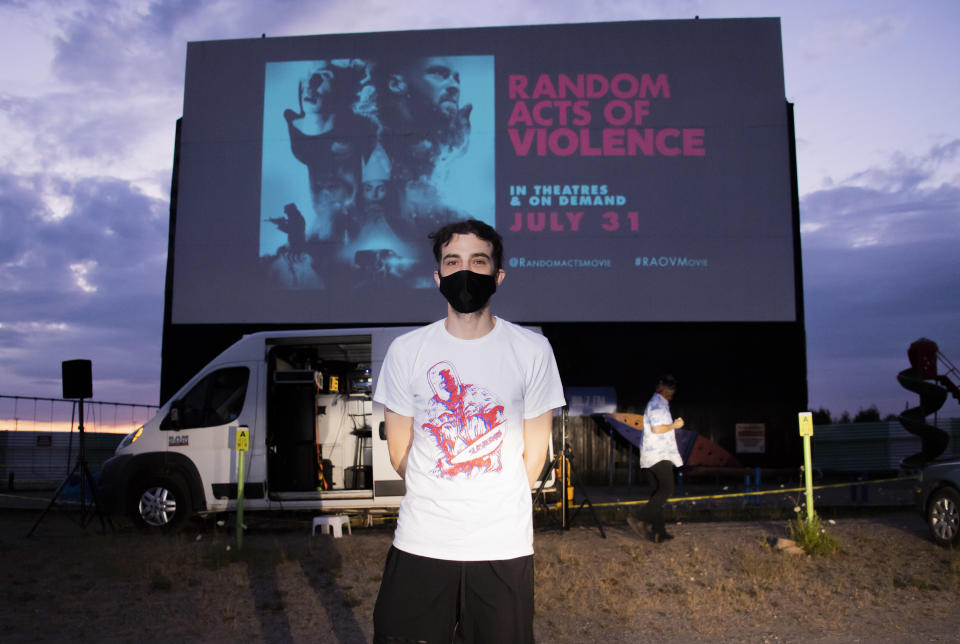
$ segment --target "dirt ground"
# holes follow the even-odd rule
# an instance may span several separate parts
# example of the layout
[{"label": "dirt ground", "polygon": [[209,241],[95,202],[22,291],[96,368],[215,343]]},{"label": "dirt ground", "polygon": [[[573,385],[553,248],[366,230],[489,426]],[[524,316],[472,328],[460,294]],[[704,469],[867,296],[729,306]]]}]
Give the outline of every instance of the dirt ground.
[{"label": "dirt ground", "polygon": [[[700,642],[846,642],[957,641],[959,623],[960,555],[930,543],[923,522],[915,513],[905,512],[841,519],[826,528],[843,543],[840,553],[818,557],[788,555],[774,550],[768,541],[786,534],[786,521],[683,523],[669,527],[677,539],[659,545],[639,539],[622,523],[606,526],[606,539],[586,523],[566,531],[542,529],[536,533],[536,634],[538,642]],[[97,521],[82,529],[68,513],[52,512],[27,539],[37,513],[9,510],[0,512],[0,638],[4,641],[132,641],[369,642],[372,637],[372,609],[392,531],[390,527],[354,528],[351,537],[310,536],[309,518],[250,517],[241,553],[234,546],[234,531],[211,520],[172,536],[144,535],[124,525],[102,536]]]}]

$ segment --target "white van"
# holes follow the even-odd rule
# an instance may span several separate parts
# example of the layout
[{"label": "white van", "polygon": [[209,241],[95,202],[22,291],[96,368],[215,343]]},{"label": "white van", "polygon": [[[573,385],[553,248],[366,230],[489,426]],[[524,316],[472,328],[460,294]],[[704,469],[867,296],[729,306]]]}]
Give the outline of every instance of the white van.
[{"label": "white van", "polygon": [[[216,357],[160,408],[156,416],[123,440],[112,458],[104,463],[99,478],[99,501],[109,511],[127,513],[142,527],[171,528],[194,514],[235,510],[237,499],[238,456],[245,454],[244,510],[384,511],[397,508],[404,493],[404,482],[391,466],[383,428],[383,406],[372,403],[372,387],[391,341],[412,327],[263,332],[247,335]],[[237,431],[248,431],[249,451],[237,451]],[[554,471],[550,468],[547,486],[552,489]]]}]

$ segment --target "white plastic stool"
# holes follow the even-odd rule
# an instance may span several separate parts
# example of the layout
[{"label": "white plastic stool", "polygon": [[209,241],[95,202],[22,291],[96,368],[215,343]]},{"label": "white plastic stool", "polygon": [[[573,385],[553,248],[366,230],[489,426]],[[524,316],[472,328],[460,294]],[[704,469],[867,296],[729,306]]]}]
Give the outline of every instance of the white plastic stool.
[{"label": "white plastic stool", "polygon": [[344,514],[326,515],[318,516],[313,519],[312,530],[312,535],[316,535],[318,526],[321,526],[321,534],[330,533],[336,538],[341,538],[343,526],[346,526],[348,534],[352,535],[351,527],[348,515]]}]

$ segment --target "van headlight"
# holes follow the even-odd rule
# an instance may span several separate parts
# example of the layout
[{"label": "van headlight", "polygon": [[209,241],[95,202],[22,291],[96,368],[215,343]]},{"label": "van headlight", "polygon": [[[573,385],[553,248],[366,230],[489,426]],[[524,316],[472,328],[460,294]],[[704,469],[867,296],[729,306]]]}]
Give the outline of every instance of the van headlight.
[{"label": "van headlight", "polygon": [[120,448],[124,448],[129,446],[138,440],[142,433],[144,428],[141,425],[138,429],[124,437],[119,446]]}]

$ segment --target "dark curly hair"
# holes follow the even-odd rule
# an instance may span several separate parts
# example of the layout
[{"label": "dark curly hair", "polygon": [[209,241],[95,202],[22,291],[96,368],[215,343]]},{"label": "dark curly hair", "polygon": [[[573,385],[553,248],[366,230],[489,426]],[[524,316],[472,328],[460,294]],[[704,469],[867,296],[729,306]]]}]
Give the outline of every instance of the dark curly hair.
[{"label": "dark curly hair", "polygon": [[450,223],[427,236],[433,241],[433,253],[438,265],[441,259],[442,247],[449,242],[454,234],[475,234],[479,239],[492,243],[492,257],[495,272],[500,270],[502,265],[503,249],[502,237],[493,227],[481,221],[473,219]]}]

